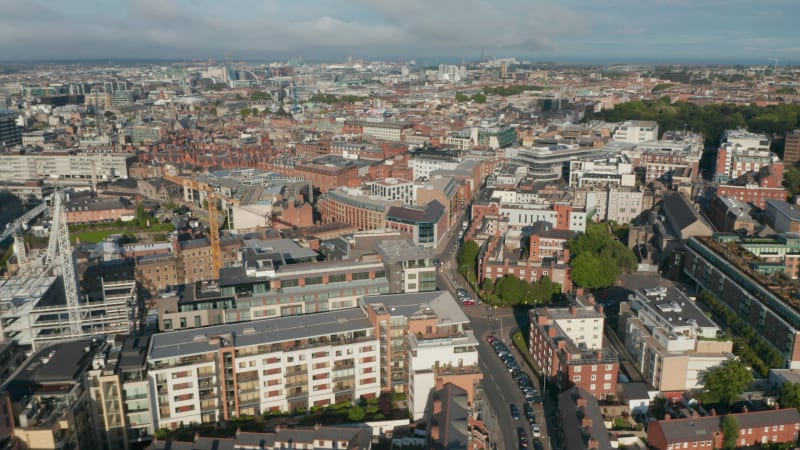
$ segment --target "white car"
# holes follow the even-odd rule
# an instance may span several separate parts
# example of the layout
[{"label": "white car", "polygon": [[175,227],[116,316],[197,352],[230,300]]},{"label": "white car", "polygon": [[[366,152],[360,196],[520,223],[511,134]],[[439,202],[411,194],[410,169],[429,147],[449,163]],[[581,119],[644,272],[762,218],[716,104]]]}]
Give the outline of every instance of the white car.
[{"label": "white car", "polygon": [[531,433],[533,437],[539,437],[541,436],[540,427],[538,423],[532,423],[531,426]]}]

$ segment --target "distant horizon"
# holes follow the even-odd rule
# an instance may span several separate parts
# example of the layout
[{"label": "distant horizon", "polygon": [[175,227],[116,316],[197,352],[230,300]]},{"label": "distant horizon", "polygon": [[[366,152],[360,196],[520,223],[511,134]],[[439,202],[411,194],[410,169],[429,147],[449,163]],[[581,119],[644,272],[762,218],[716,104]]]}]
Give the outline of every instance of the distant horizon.
[{"label": "distant horizon", "polygon": [[280,60],[301,56],[310,61],[343,61],[349,56],[372,60],[422,59],[475,60],[481,55],[512,55],[524,60],[553,61],[563,63],[668,63],[749,64],[768,65],[773,57],[792,65],[800,63],[800,37],[796,25],[800,4],[795,0],[648,0],[609,0],[601,3],[582,0],[418,0],[229,0],[106,0],[100,5],[94,0],[72,0],[65,2],[34,0],[5,0],[2,7],[3,25],[0,29],[0,61],[18,61],[159,59],[174,60],[208,59],[210,54],[222,61],[229,51],[234,60]]},{"label": "distant horizon", "polygon": [[[352,62],[361,61],[366,63],[379,62],[398,64],[415,61],[416,66],[426,66],[442,64],[476,64],[493,60],[508,59],[516,59],[520,64],[543,65],[600,67],[649,65],[654,66],[709,66],[732,67],[736,66],[757,67],[773,67],[775,63],[774,59],[743,58],[738,59],[724,58],[713,59],[709,58],[696,59],[690,58],[606,58],[599,56],[541,59],[509,55],[487,57],[482,60],[478,57],[472,59],[450,56],[360,57],[352,56]],[[124,57],[60,58],[0,59],[0,64],[32,65],[47,64],[83,64],[112,65],[116,62],[125,64],[168,63],[172,64],[187,63],[206,63],[213,60],[218,66],[226,63],[224,55],[205,57],[150,57],[142,56]],[[348,64],[348,59],[333,58],[321,59],[299,56],[272,58],[231,58],[231,64],[243,63],[256,65],[263,64],[283,63],[287,64],[293,60],[300,60],[304,64],[314,65],[327,64]],[[800,68],[800,60],[778,60],[777,68]]]}]

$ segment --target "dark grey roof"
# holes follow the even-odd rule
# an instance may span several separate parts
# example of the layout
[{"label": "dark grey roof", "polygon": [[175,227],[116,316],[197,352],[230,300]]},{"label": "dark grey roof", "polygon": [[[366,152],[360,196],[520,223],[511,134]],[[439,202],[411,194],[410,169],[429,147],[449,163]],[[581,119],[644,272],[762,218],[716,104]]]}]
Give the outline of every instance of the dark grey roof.
[{"label": "dark grey roof", "polygon": [[118,366],[121,371],[132,370],[138,370],[144,368],[147,354],[147,349],[149,342],[149,336],[128,336],[123,344]]},{"label": "dark grey roof", "polygon": [[[468,396],[465,390],[449,382],[440,389],[431,391],[426,410],[432,412],[426,419],[429,431],[435,426],[439,428],[439,438],[434,440],[428,432],[428,441],[427,448],[442,450],[450,450],[467,449],[469,441],[469,431],[468,427],[469,417]],[[437,401],[441,401],[441,410],[437,413],[433,413],[434,409],[433,404]]]},{"label": "dark grey roof", "polygon": [[[334,441],[338,443],[330,448],[349,449],[367,450],[371,449],[372,428],[363,424],[357,424],[353,426],[326,426],[307,428],[283,428],[274,432],[266,433],[238,432],[234,438],[221,438],[199,437],[193,442],[161,441],[155,440],[148,449],[153,450],[231,450],[235,448],[297,448],[298,443],[304,447],[320,450],[325,448],[317,445],[317,441]],[[340,446],[340,442],[347,442],[347,446]]]},{"label": "dark grey roof", "polygon": [[664,208],[665,214],[672,222],[677,229],[675,231],[679,232],[700,219],[696,211],[685,196],[677,192],[671,192],[664,195],[662,208]]},{"label": "dark grey roof", "polygon": [[444,211],[444,206],[436,200],[432,200],[423,208],[413,207],[415,208],[394,206],[390,207],[387,213],[387,220],[397,219],[421,223],[437,221],[442,215]]},{"label": "dark grey roof", "polygon": [[634,382],[630,383],[620,383],[620,384],[627,399],[629,400],[649,399],[648,387],[647,387],[646,383],[640,382]]},{"label": "dark grey roof", "polygon": [[358,307],[340,310],[303,315],[301,319],[296,316],[283,317],[169,332],[155,334],[151,339],[149,359],[154,360],[199,354],[217,351],[217,346],[208,340],[215,336],[230,336],[233,347],[238,347],[290,341],[352,331],[368,330],[373,327],[365,312]]},{"label": "dark grey roof", "polygon": [[[608,449],[612,448],[602,414],[597,402],[593,395],[579,386],[575,386],[560,394],[558,403],[564,431],[565,445],[564,450],[586,450],[590,439],[597,440],[600,449]],[[583,427],[583,419],[591,419],[591,426]],[[579,399],[585,400],[585,406],[578,406]]]}]

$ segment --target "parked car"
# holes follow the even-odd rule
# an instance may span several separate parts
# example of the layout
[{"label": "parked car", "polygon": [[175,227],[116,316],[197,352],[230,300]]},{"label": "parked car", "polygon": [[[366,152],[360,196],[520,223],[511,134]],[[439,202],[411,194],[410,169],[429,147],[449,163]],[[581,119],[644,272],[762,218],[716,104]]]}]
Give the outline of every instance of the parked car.
[{"label": "parked car", "polygon": [[520,411],[518,407],[514,404],[510,404],[510,411],[511,417],[515,420],[519,420],[520,418]]},{"label": "parked car", "polygon": [[524,404],[523,407],[525,414],[526,418],[530,421],[535,423],[536,421],[535,417],[535,413],[531,405],[527,404]]},{"label": "parked car", "polygon": [[534,423],[531,424],[531,432],[532,436],[536,437],[540,437],[541,435],[539,424],[534,422]]},{"label": "parked car", "polygon": [[519,443],[520,447],[527,447],[529,441],[527,433],[522,429],[520,428],[518,431]]},{"label": "parked car", "polygon": [[534,450],[544,450],[544,448],[540,440],[539,439],[535,439],[533,442],[533,446]]}]

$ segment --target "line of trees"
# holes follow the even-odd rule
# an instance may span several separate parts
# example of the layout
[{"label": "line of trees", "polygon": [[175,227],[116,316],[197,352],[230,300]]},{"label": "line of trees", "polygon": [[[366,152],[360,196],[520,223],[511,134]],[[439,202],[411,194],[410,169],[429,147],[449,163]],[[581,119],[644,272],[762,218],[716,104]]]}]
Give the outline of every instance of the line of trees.
[{"label": "line of trees", "polygon": [[505,97],[519,94],[528,91],[542,91],[545,89],[543,86],[529,85],[513,85],[511,86],[502,86],[492,87],[488,86],[483,88],[484,94],[489,95],[497,95]]},{"label": "line of trees", "polygon": [[585,232],[576,239],[569,242],[568,247],[571,253],[572,261],[572,277],[574,282],[580,286],[593,289],[603,288],[612,286],[623,272],[631,272],[637,268],[638,262],[633,252],[625,245],[616,239],[609,229],[608,225],[603,223],[588,223]]},{"label": "line of trees", "polygon": [[331,94],[323,94],[319,93],[321,94],[316,94],[310,97],[309,101],[316,103],[323,103],[327,104],[332,105],[343,103],[353,103],[360,102],[367,99],[364,97],[353,95],[346,95],[338,96]]},{"label": "line of trees", "polygon": [[680,101],[672,103],[670,97],[664,97],[657,100],[639,100],[617,104],[614,108],[596,112],[587,112],[583,121],[600,120],[619,122],[627,120],[653,120],[658,122],[660,131],[673,130],[682,130],[685,126],[704,135],[708,144],[717,143],[724,129],[746,128],[752,132],[782,135],[800,126],[800,104],[781,104],[762,107],[754,105],[714,104],[701,106],[691,103]]},{"label": "line of trees", "polygon": [[746,323],[734,312],[721,302],[708,291],[703,289],[697,297],[698,301],[702,303],[720,320],[730,329],[729,335],[735,335],[733,352],[753,368],[759,376],[767,376],[771,367],[781,367],[785,364],[783,355],[759,336],[755,329]]},{"label": "line of trees", "polygon": [[471,101],[482,104],[486,102],[486,95],[482,93],[477,93],[471,96],[458,92],[455,97],[457,102],[461,103]]}]

